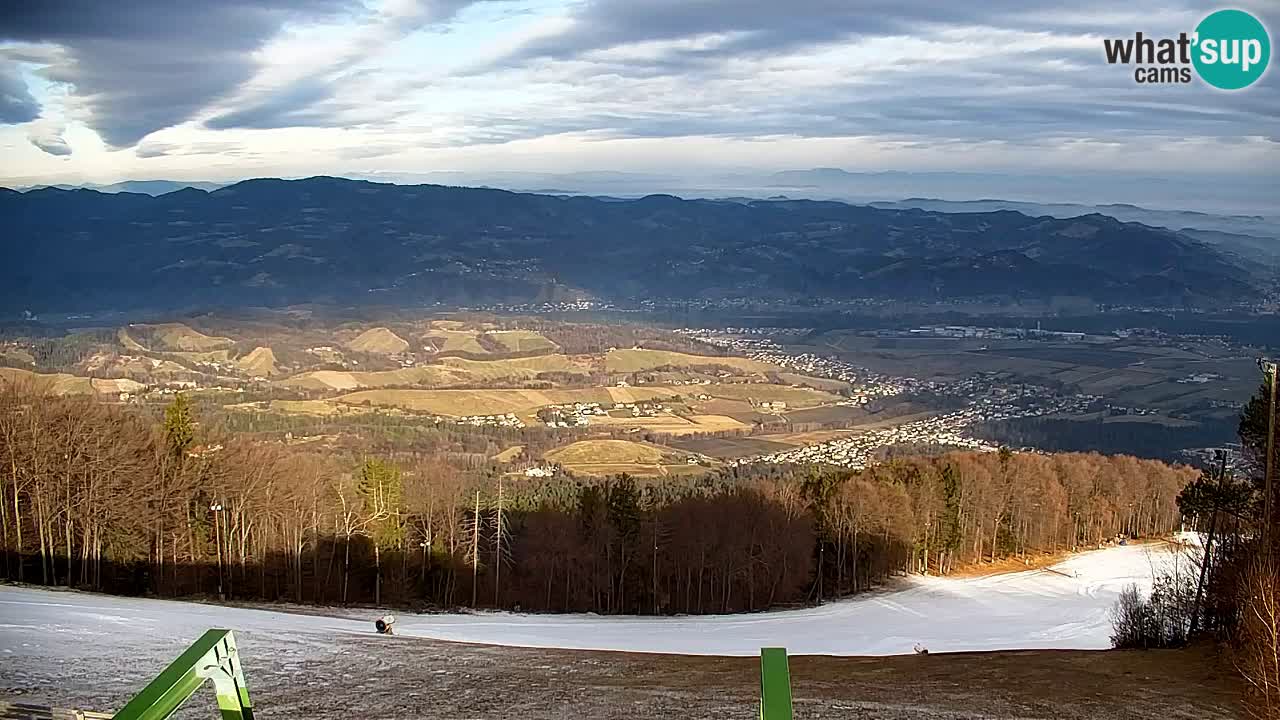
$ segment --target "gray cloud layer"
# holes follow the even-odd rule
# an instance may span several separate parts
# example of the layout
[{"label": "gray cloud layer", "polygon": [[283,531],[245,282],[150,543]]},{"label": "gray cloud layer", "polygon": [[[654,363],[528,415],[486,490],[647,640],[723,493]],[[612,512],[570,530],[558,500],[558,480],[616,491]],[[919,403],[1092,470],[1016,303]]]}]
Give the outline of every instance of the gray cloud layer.
[{"label": "gray cloud layer", "polygon": [[7,65],[0,65],[0,123],[13,124],[28,122],[37,118],[40,113],[40,107],[28,89],[15,67]]},{"label": "gray cloud layer", "polygon": [[88,122],[111,146],[131,146],[151,132],[186,121],[217,98],[223,97],[251,77],[257,67],[251,55],[289,21],[314,19],[350,9],[352,0],[219,0],[215,2],[175,2],[171,0],[134,0],[125,4],[91,0],[44,0],[10,4],[0,25],[0,41],[56,44],[65,49],[66,58],[43,71],[50,80],[73,84],[76,96],[87,104]]},{"label": "gray cloud layer", "polygon": [[[112,146],[132,146],[148,134],[218,107],[207,128],[352,127],[386,131],[382,150],[436,144],[498,143],[561,133],[591,132],[601,137],[728,136],[873,137],[945,148],[956,142],[1050,143],[1066,138],[1124,145],[1139,136],[1176,141],[1186,137],[1231,141],[1245,136],[1270,135],[1280,114],[1280,75],[1274,69],[1249,91],[1223,94],[1200,85],[1145,87],[1133,82],[1132,69],[1105,65],[1100,40],[1081,44],[1081,34],[1112,37],[1178,32],[1214,8],[1213,0],[1086,0],[1071,3],[1001,0],[973,3],[942,0],[596,0],[570,5],[569,22],[451,78],[431,78],[443,88],[424,89],[419,78],[391,88],[384,103],[352,90],[393,83],[366,63],[389,44],[430,25],[450,22],[475,0],[422,0],[375,13],[351,0],[230,0],[206,3],[142,0],[117,6],[91,0],[52,0],[20,4],[0,21],[0,39],[61,46],[44,72],[51,79],[72,84],[93,128]],[[250,88],[258,65],[252,55],[290,21],[311,22],[345,14],[360,21],[339,46],[318,49],[315,64],[287,80]],[[421,104],[419,94],[464,87],[475,78],[497,89],[481,110],[468,110],[444,133],[429,140],[400,123]],[[25,122],[40,111],[16,72],[0,69],[0,122]],[[555,87],[556,96],[509,102],[500,88]],[[1231,4],[1256,11],[1276,28],[1280,15],[1274,0],[1243,0]],[[172,154],[179,149],[143,143],[136,151],[141,158]],[[892,55],[897,46],[919,44],[923,56]],[[828,67],[811,56],[834,52]]]}]

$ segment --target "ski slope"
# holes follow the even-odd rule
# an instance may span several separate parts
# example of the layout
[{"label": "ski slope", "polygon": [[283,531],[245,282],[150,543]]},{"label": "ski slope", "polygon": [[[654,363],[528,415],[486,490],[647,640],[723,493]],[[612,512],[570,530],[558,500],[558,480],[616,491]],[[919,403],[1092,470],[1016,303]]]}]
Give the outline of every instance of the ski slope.
[{"label": "ski slope", "polygon": [[[900,589],[881,591],[811,609],[741,615],[659,618],[493,613],[399,616],[395,631],[399,636],[513,646],[732,656],[756,655],[762,646],[784,646],[791,654],[884,655],[910,653],[918,642],[933,652],[1034,648],[1097,649],[1109,647],[1110,611],[1120,591],[1131,582],[1149,591],[1155,568],[1174,563],[1176,556],[1160,547],[1139,545],[1104,549],[1078,555],[1052,568],[976,578],[910,578]],[[0,667],[6,655],[66,662],[123,645],[172,647],[175,640],[191,641],[209,627],[225,627],[285,645],[319,645],[338,635],[372,636],[375,611],[357,617],[321,616],[181,602],[0,586]],[[279,647],[290,655],[306,656],[305,648]]]}]

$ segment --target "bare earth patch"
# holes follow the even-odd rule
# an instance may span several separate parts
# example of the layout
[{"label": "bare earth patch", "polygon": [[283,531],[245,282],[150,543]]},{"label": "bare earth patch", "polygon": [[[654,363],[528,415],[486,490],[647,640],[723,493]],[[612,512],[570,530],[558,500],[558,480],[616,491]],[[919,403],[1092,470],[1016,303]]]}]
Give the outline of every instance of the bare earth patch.
[{"label": "bare earth patch", "polygon": [[[569,718],[679,718],[715,720],[755,717],[758,712],[758,661],[753,658],[722,658],[468,646],[413,638],[342,636],[322,644],[272,634],[242,633],[240,644],[255,705],[263,717],[328,719],[456,718],[542,720]],[[1243,717],[1236,704],[1239,688],[1229,674],[1212,670],[1208,650],[1181,651],[1024,651],[868,658],[792,657],[791,670],[796,717],[883,720],[1223,720]],[[161,668],[156,662],[122,663],[114,656],[18,666],[0,660],[0,697],[110,710],[119,708],[144,679]],[[183,717],[208,717],[212,696],[186,707]]]}]

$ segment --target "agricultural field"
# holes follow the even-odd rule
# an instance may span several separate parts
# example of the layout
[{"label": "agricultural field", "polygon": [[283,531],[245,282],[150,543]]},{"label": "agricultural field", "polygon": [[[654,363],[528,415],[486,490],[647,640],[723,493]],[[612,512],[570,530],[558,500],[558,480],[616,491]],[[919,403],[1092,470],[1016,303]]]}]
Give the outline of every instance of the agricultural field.
[{"label": "agricultural field", "polygon": [[[546,461],[555,463],[576,474],[603,476],[625,473],[640,476],[662,476],[695,472],[704,472],[706,468],[696,463],[709,463],[709,458],[650,443],[611,439],[578,441],[546,452],[543,457]],[[696,461],[691,464],[690,458]]]},{"label": "agricultural field", "polygon": [[268,377],[278,373],[276,358],[272,349],[268,347],[257,346],[246,355],[236,360],[236,365],[249,375],[255,377]]},{"label": "agricultural field", "polygon": [[508,351],[513,353],[552,352],[559,350],[559,346],[541,334],[532,331],[520,330],[493,330],[486,333],[488,337]]},{"label": "agricultural field", "polygon": [[[1255,350],[1225,347],[1215,342],[1132,337],[1124,340],[1096,338],[1089,342],[1059,342],[1047,340],[992,340],[969,338],[880,338],[833,332],[788,349],[798,352],[836,353],[842,360],[877,372],[948,381],[987,371],[1031,382],[1065,385],[1068,391],[1101,396],[1114,405],[1148,408],[1178,414],[1194,414],[1205,409],[1207,400],[1244,402],[1255,391],[1259,380],[1254,361]],[[1201,373],[1207,378],[1202,382],[1188,382],[1188,378]]]},{"label": "agricultural field", "polygon": [[[716,398],[760,403],[765,402],[785,402],[788,409],[812,408],[841,401],[845,398],[829,392],[809,388],[759,383],[725,383],[716,385],[698,387],[694,392],[706,394]],[[685,388],[686,393],[691,392]]]},{"label": "agricultural field", "polygon": [[320,370],[301,373],[277,382],[282,387],[307,390],[352,390],[356,389],[413,386],[428,388],[445,388],[502,382],[508,384],[521,384],[537,379],[541,373],[559,373],[571,375],[586,375],[592,373],[591,362],[563,355],[545,355],[527,358],[474,360],[456,357],[442,358],[436,363],[383,371],[348,371]]},{"label": "agricultural field", "polygon": [[560,389],[546,390],[498,389],[462,390],[453,389],[431,390],[364,390],[335,397],[336,402],[351,405],[371,404],[375,406],[394,407],[452,417],[475,415],[495,415],[511,413],[524,417],[530,417],[537,409],[557,404],[594,402],[601,403],[636,402],[667,399],[679,394],[680,388],[659,387],[649,388],[607,388]]},{"label": "agricultural field", "polygon": [[358,352],[376,354],[396,354],[406,352],[411,348],[409,343],[389,329],[384,327],[375,327],[361,333],[346,344],[346,348]]},{"label": "agricultural field", "polygon": [[420,339],[437,353],[463,353],[473,355],[486,355],[491,354],[480,343],[478,339],[478,333],[473,331],[463,331],[434,327],[422,335]]},{"label": "agricultural field", "polygon": [[234,340],[228,337],[210,336],[195,330],[182,323],[164,323],[160,324],[138,324],[132,325],[121,331],[123,342],[125,336],[136,341],[136,345],[158,351],[185,352],[207,352],[228,348],[234,345]]},{"label": "agricultural field", "polygon": [[519,459],[523,456],[525,449],[525,445],[516,445],[505,449],[489,458],[497,463],[508,463],[513,462]]},{"label": "agricultural field", "polygon": [[749,430],[752,426],[732,417],[721,415],[678,415],[669,413],[650,417],[615,417],[605,416],[592,418],[592,426],[630,428],[638,428],[658,434],[677,436]]},{"label": "agricultural field", "polygon": [[77,395],[98,394],[109,395],[135,392],[143,387],[140,383],[127,379],[87,378],[64,373],[45,374],[14,368],[0,368],[0,384],[23,384],[43,388],[54,395]]},{"label": "agricultural field", "polygon": [[749,374],[761,374],[780,371],[778,367],[770,364],[738,357],[700,356],[662,350],[636,348],[611,350],[605,356],[605,370],[610,373],[620,374],[637,373],[668,367],[690,368],[719,366],[731,368]]}]

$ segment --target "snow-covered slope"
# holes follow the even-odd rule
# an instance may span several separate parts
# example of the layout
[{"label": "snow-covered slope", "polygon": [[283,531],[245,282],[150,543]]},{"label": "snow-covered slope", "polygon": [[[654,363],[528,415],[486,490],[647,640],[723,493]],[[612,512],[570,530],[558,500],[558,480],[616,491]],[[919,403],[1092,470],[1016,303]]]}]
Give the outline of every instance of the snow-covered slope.
[{"label": "snow-covered slope", "polygon": [[[498,614],[401,615],[396,626],[397,635],[500,645],[715,655],[756,655],[762,646],[784,646],[793,654],[878,655],[909,653],[918,642],[933,652],[1034,648],[1095,649],[1109,647],[1110,611],[1120,590],[1131,582],[1149,590],[1154,568],[1173,561],[1173,554],[1149,546],[1127,546],[1085,553],[1050,569],[967,579],[911,578],[904,589],[880,592],[812,609],[730,616],[659,618]],[[169,601],[137,599],[2,586],[0,590],[0,648],[22,648],[21,655],[70,659],[125,644],[172,643],[174,639],[193,639],[210,626],[272,635],[277,642],[310,644],[337,634],[372,634],[373,611],[367,621]]]}]

